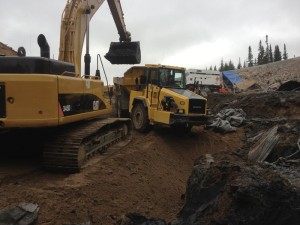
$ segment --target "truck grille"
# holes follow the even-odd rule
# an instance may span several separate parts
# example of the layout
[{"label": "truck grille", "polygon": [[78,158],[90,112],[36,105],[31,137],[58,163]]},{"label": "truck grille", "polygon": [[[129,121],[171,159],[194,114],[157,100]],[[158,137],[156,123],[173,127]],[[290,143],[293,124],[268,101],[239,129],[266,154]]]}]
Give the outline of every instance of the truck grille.
[{"label": "truck grille", "polygon": [[189,102],[189,113],[205,114],[206,112],[206,100],[202,99],[190,99]]},{"label": "truck grille", "polygon": [[5,86],[2,84],[0,84],[0,118],[5,118],[6,116],[6,106],[5,102],[6,104],[5,99]]}]

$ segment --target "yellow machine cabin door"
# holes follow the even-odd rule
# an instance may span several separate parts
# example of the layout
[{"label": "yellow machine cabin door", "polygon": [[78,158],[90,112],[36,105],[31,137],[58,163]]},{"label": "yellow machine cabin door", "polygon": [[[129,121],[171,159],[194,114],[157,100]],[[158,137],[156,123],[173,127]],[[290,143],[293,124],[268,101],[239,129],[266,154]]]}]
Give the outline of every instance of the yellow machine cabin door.
[{"label": "yellow machine cabin door", "polygon": [[156,69],[151,69],[149,70],[148,71],[148,80],[147,93],[147,97],[149,100],[150,106],[151,108],[154,107],[156,108],[158,104],[159,100],[159,90],[160,92],[159,81],[158,70]]}]

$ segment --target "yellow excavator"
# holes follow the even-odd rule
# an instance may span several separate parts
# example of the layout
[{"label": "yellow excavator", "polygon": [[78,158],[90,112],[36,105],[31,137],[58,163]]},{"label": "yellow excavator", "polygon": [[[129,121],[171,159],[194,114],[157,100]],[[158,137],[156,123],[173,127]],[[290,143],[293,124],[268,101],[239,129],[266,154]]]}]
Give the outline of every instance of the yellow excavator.
[{"label": "yellow excavator", "polygon": [[[89,157],[129,134],[131,121],[127,119],[111,118],[112,107],[104,94],[104,83],[97,72],[95,76],[90,76],[90,66],[91,58],[89,54],[89,22],[105,0],[68,0],[62,15],[60,39],[59,60],[50,59],[50,48],[44,35],[39,35],[38,40],[41,55],[37,57],[27,57],[25,49],[21,46],[18,50],[18,56],[0,56],[0,136],[12,133],[10,142],[18,142],[18,131],[37,130],[46,135],[42,156],[43,166],[47,169],[65,171],[80,171]],[[122,9],[119,0],[107,0],[120,37],[119,42],[112,42],[109,51],[104,57],[113,64],[139,64],[141,59],[140,42],[131,42],[131,35],[126,29]],[[85,71],[81,76],[81,58],[84,40],[86,37]],[[28,136],[34,144],[37,138]],[[2,145],[0,140],[0,150],[7,147]],[[31,132],[20,132],[24,135]]]}]

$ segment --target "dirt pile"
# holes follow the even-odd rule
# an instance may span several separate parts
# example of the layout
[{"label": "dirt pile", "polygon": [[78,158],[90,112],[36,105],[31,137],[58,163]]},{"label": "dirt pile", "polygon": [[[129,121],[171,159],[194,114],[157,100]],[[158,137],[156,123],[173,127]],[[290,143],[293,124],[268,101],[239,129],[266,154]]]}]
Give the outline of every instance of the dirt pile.
[{"label": "dirt pile", "polygon": [[12,56],[16,56],[17,54],[17,52],[10,47],[0,42],[0,55]]},{"label": "dirt pile", "polygon": [[292,80],[300,82],[300,57],[296,57],[290,59],[272,63],[263,65],[245,68],[236,71],[243,79],[250,80],[254,80],[265,90],[277,88],[282,84],[290,80]]},{"label": "dirt pile", "polygon": [[[162,218],[167,221],[172,221],[183,205],[187,179],[191,173],[194,162],[200,155],[213,152],[217,152],[221,149],[232,151],[242,146],[243,131],[239,129],[237,132],[224,136],[220,134],[204,130],[202,127],[195,127],[191,135],[176,136],[167,128],[156,128],[146,134],[133,133],[131,142],[126,146],[116,152],[112,147],[109,153],[98,156],[80,174],[61,174],[49,173],[41,168],[39,158],[32,158],[26,155],[19,159],[0,157],[0,209],[15,207],[21,203],[33,203],[38,205],[40,209],[36,225],[49,224],[53,225],[70,224],[80,224],[88,222],[98,225],[114,225],[121,219],[122,215],[132,212],[141,214],[147,217]],[[15,144],[20,146],[22,151],[29,151],[31,140]],[[232,139],[237,140],[232,143]]]}]

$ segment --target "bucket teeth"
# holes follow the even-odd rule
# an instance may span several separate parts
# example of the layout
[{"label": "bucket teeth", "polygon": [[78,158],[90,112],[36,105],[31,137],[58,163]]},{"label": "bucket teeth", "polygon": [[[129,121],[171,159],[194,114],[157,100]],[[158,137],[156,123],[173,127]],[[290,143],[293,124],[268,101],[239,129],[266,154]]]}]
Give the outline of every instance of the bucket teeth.
[{"label": "bucket teeth", "polygon": [[141,60],[140,42],[111,42],[110,46],[109,51],[104,57],[113,64],[139,64]]}]

